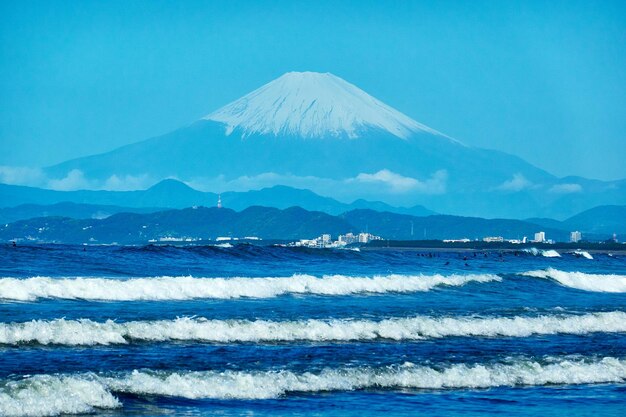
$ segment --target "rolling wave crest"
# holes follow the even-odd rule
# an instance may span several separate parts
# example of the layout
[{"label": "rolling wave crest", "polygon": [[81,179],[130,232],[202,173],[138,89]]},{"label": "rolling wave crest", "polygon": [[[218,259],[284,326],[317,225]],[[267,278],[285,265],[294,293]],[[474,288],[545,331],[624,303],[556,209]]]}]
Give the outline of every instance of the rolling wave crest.
[{"label": "rolling wave crest", "polygon": [[529,271],[522,274],[523,275],[532,277],[553,279],[562,285],[572,288],[588,291],[599,292],[626,293],[626,275],[604,274],[591,274],[580,272],[566,272],[551,268],[544,270]]},{"label": "rolling wave crest", "polygon": [[101,278],[66,278],[34,277],[25,279],[7,278],[0,278],[0,298],[5,300],[28,301],[50,298],[91,300],[98,301],[178,300],[201,299],[229,299],[245,297],[258,298],[268,298],[291,294],[332,295],[373,294],[429,291],[438,286],[460,286],[473,282],[483,283],[502,280],[495,274],[476,274],[474,275],[394,275],[367,277],[356,277],[340,275],[317,277],[309,275],[295,275],[287,277],[246,278],[242,277],[228,278],[163,277],[147,278],[133,278],[124,280]]},{"label": "rolling wave crest", "polygon": [[362,341],[385,339],[398,341],[450,337],[526,337],[534,335],[567,334],[586,334],[596,332],[626,332],[626,312],[615,311],[580,315],[555,316],[478,318],[474,317],[444,317],[438,318],[422,316],[407,318],[393,318],[379,321],[342,319],[328,320],[271,321],[261,320],[252,321],[242,320],[209,320],[201,318],[179,318],[174,320],[117,322],[112,321],[98,322],[87,320],[35,320],[23,323],[0,324],[0,344],[13,345],[29,343],[78,346],[91,345],[125,344],[136,342],[161,342],[184,341],[223,343],[252,342],[273,343],[277,342]]},{"label": "rolling wave crest", "polygon": [[599,360],[572,360],[553,358],[544,363],[527,360],[515,360],[507,363],[491,364],[463,364],[436,366],[421,366],[408,363],[402,365],[379,368],[363,367],[326,368],[318,372],[305,372],[299,373],[287,370],[267,371],[214,371],[192,372],[137,371],[131,373],[106,376],[91,374],[80,374],[68,376],[40,375],[6,383],[0,383],[0,414],[9,416],[56,415],[64,413],[83,413],[92,411],[96,408],[115,408],[122,405],[113,393],[178,397],[193,399],[268,399],[280,397],[292,393],[310,393],[372,389],[474,389],[504,386],[534,386],[562,384],[623,383],[626,378],[626,361],[618,358],[607,357]]}]

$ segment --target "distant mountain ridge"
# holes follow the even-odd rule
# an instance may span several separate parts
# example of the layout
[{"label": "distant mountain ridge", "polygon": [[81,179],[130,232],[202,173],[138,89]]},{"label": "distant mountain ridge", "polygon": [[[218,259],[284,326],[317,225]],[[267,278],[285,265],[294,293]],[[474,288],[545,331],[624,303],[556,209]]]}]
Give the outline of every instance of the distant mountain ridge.
[{"label": "distant mountain ridge", "polygon": [[584,211],[561,222],[550,219],[528,219],[528,221],[549,227],[558,228],[574,231],[579,231],[583,232],[583,238],[587,234],[610,234],[615,233],[619,235],[626,235],[626,206],[607,205],[605,206],[600,206]]},{"label": "distant mountain ridge", "polygon": [[[116,206],[107,208],[108,212],[117,213],[142,208],[175,208],[180,209],[195,206],[213,207],[217,204],[218,194],[198,191],[177,180],[168,179],[162,181],[146,190],[136,191],[56,191],[29,187],[0,184],[0,207],[13,207],[25,204],[48,205],[69,202],[78,204]],[[320,211],[335,215],[357,208],[367,208],[421,216],[435,213],[421,206],[407,208],[390,206],[384,203],[359,200],[349,204],[340,202],[331,198],[320,196],[310,191],[283,186],[276,186],[247,192],[227,192],[220,195],[224,207],[240,210],[253,206],[263,206],[281,208],[299,206],[311,211]]]},{"label": "distant mountain ridge", "polygon": [[13,207],[0,207],[0,224],[4,224],[27,219],[45,217],[66,217],[76,219],[99,219],[106,218],[118,213],[148,213],[160,211],[164,211],[165,208],[148,207],[142,208],[124,207],[108,205],[103,205],[85,204],[69,202],[61,202],[47,205],[33,204],[24,204]]},{"label": "distant mountain ridge", "polygon": [[517,220],[472,218],[453,216],[434,216],[420,217],[368,210],[353,210],[339,216],[293,207],[282,210],[274,208],[253,206],[238,212],[230,209],[201,207],[142,214],[132,213],[119,213],[104,219],[71,219],[63,217],[48,217],[17,221],[0,227],[0,240],[7,241],[15,239],[37,242],[80,243],[111,243],[128,244],[145,243],[163,238],[215,239],[221,236],[239,237],[253,236],[265,239],[290,239],[312,238],[328,233],[335,237],[339,234],[367,231],[387,239],[407,240],[430,239],[479,239],[485,236],[502,236],[508,238],[523,238],[543,229],[550,239],[567,240],[568,232],[563,230],[547,229],[535,224]]},{"label": "distant mountain ridge", "polygon": [[[198,191],[177,180],[165,180],[147,190],[130,192],[84,191],[64,192],[17,186],[0,185],[0,202],[20,203],[16,206],[0,207],[0,224],[39,217],[56,216],[78,219],[96,219],[108,217],[120,213],[151,213],[173,209],[181,209],[196,206],[213,207],[217,205],[218,194]],[[355,221],[357,212],[378,212],[379,221],[390,215],[388,222],[394,221],[399,223],[387,225],[388,230],[408,228],[406,220],[410,215],[414,232],[401,238],[425,239],[429,237],[430,224],[448,224],[452,221],[469,221],[476,226],[491,224],[489,219],[439,215],[423,207],[401,208],[390,206],[384,203],[359,200],[346,204],[330,198],[320,196],[310,191],[281,186],[246,192],[220,194],[224,207],[240,211],[253,206],[273,207],[280,209],[299,206],[309,211],[318,211],[333,215],[344,215],[349,212],[353,214],[351,220],[360,227],[368,225]],[[522,221],[549,230],[565,232],[577,230],[582,232],[584,237],[608,237],[613,233],[626,235],[626,206],[598,206],[562,221],[546,218],[529,218]],[[511,227],[505,230],[517,235],[519,220],[499,219],[502,226],[506,220]],[[483,227],[482,231],[486,233],[490,229]],[[133,204],[125,207],[118,204]]]},{"label": "distant mountain ridge", "polygon": [[104,219],[73,219],[62,217],[49,217],[18,221],[0,228],[0,240],[8,241],[17,238],[33,239],[40,241],[63,243],[116,243],[123,244],[146,243],[150,240],[164,237],[212,239],[222,236],[242,237],[253,236],[268,239],[294,239],[302,237],[316,237],[322,230],[335,234],[353,231],[353,227],[343,219],[322,212],[308,211],[298,207],[294,207],[283,210],[265,207],[249,207],[240,212],[229,209],[199,207],[179,210],[170,210],[148,214],[120,213]]}]

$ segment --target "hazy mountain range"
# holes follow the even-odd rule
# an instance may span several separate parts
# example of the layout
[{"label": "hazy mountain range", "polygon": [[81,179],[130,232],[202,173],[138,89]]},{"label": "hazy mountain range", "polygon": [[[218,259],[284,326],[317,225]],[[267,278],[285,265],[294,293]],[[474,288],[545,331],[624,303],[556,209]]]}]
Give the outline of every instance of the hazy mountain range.
[{"label": "hazy mountain range", "polygon": [[89,190],[69,191],[57,191],[30,187],[0,184],[0,223],[48,215],[59,215],[69,217],[76,217],[72,210],[82,209],[81,218],[100,217],[122,212],[152,212],[170,208],[186,208],[194,206],[212,207],[217,205],[219,196],[223,206],[239,211],[252,206],[263,206],[283,209],[294,206],[298,206],[308,210],[325,212],[336,215],[355,209],[368,209],[420,216],[435,214],[422,206],[406,207],[396,207],[380,202],[357,200],[349,204],[340,202],[334,199],[320,196],[310,191],[283,186],[278,186],[245,192],[227,192],[219,195],[214,193],[198,191],[178,181],[169,179],[162,181],[146,190],[132,191],[93,191]]},{"label": "hazy mountain range", "polygon": [[[517,157],[506,153],[469,146],[414,120],[369,95],[355,86],[331,74],[306,73],[288,73],[188,126],[164,135],[132,144],[102,154],[71,160],[46,169],[44,173],[65,188],[93,188],[134,184],[154,184],[165,178],[177,178],[200,189],[244,191],[281,185],[304,189],[345,202],[360,199],[383,201],[394,206],[422,205],[441,213],[510,218],[545,217],[564,219],[584,210],[600,205],[626,205],[626,181],[598,181],[575,177],[559,178]],[[274,200],[291,200],[292,188],[274,188]],[[125,201],[116,201],[120,205],[133,206]],[[134,194],[125,194],[131,202]]]},{"label": "hazy mountain range", "polygon": [[[239,237],[254,236],[265,239],[290,239],[313,238],[327,232],[334,236],[349,232],[369,231],[389,239],[412,239],[479,238],[485,235],[504,235],[510,237],[532,236],[540,227],[532,223],[516,220],[490,220],[449,216],[418,217],[370,210],[354,210],[339,216],[333,216],[322,212],[308,211],[298,207],[280,209],[256,206],[237,212],[231,209],[202,207],[163,211],[145,214],[129,213],[119,213],[104,219],[74,219],[63,217],[45,217],[18,221],[0,227],[0,240],[22,239],[39,242],[74,243],[113,243],[126,244],[147,243],[150,239],[172,238],[215,239],[221,236]],[[554,229],[545,229],[549,237],[563,241],[567,236],[567,232]]]},{"label": "hazy mountain range", "polygon": [[[613,233],[620,235],[626,234],[626,206],[599,206],[577,214],[563,221],[547,218],[530,218],[523,221],[503,219],[487,219],[445,215],[439,215],[421,206],[408,208],[391,206],[384,203],[361,200],[348,204],[304,190],[281,186],[246,192],[230,192],[219,195],[212,193],[198,191],[178,181],[165,180],[147,190],[126,192],[110,191],[56,191],[20,186],[0,185],[0,224],[45,217],[64,217],[78,220],[104,219],[117,214],[146,214],[193,207],[215,207],[220,199],[224,208],[240,211],[253,207],[262,206],[269,208],[286,209],[296,206],[303,209],[302,213],[317,212],[347,218],[355,230],[365,230],[369,227],[389,236],[405,239],[433,239],[437,236],[444,238],[469,235],[479,237],[493,234],[514,237],[532,230],[544,229],[554,231],[553,238],[567,239],[567,231],[580,230],[586,238],[606,239]],[[293,230],[300,230],[290,222],[276,229],[284,233],[280,238],[291,238]],[[367,213],[366,221],[359,220],[358,213]],[[326,233],[321,226],[310,230]]]},{"label": "hazy mountain range", "polygon": [[[0,226],[0,241],[23,240],[38,242],[81,243],[107,243],[136,244],[167,237],[175,238],[214,239],[220,236],[243,237],[254,236],[266,239],[290,239],[313,238],[325,233],[335,236],[349,232],[356,233],[366,231],[379,235],[386,239],[415,240],[454,239],[480,239],[486,236],[499,236],[517,239],[531,237],[540,230],[546,232],[548,238],[560,241],[568,241],[570,230],[581,230],[586,239],[607,240],[613,232],[626,234],[626,227],[615,218],[623,219],[626,214],[626,206],[606,206],[596,208],[573,217],[564,222],[548,219],[530,219],[526,221],[506,219],[489,219],[443,215],[416,216],[365,209],[355,209],[336,216],[318,211],[311,211],[296,207],[280,209],[269,207],[252,206],[238,212],[227,208],[199,207],[141,213],[145,209],[130,209],[136,212],[120,212],[104,218],[89,218],[79,217],[96,208],[99,215],[118,208],[114,206],[97,206],[73,203],[60,203],[52,206],[35,206],[41,210],[46,210],[49,214],[65,210],[77,216],[73,218],[51,215],[16,221]],[[13,208],[4,208],[0,212],[5,217],[15,216],[10,210],[23,211],[24,205]]]}]

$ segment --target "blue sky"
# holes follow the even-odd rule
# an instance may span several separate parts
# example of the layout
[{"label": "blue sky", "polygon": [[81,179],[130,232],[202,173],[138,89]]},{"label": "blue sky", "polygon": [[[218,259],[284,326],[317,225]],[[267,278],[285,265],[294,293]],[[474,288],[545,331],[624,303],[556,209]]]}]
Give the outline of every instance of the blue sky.
[{"label": "blue sky", "polygon": [[559,176],[576,175],[602,179],[626,178],[626,3],[622,2],[409,2],[195,2],[129,1],[87,2],[6,2],[0,2],[0,165],[37,167],[108,150],[182,127],[290,70],[328,71],[340,76],[415,119],[468,144],[511,152]]}]

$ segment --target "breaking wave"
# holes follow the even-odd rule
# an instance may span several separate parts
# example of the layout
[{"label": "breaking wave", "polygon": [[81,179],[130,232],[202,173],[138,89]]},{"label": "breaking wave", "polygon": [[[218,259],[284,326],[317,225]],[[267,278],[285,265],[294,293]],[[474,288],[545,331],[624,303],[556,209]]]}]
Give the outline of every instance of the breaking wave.
[{"label": "breaking wave", "polygon": [[232,399],[257,400],[277,398],[292,393],[311,393],[373,389],[393,390],[398,389],[477,389],[504,386],[534,386],[572,384],[623,383],[626,379],[626,360],[610,357],[597,360],[549,358],[545,361],[518,360],[495,364],[463,364],[436,366],[424,366],[408,363],[380,368],[364,367],[326,368],[318,372],[296,372],[288,370],[258,371],[213,371],[191,372],[135,371],[131,373],[106,376],[91,374],[81,374],[69,376],[35,376],[16,381],[0,384],[0,414],[9,416],[56,415],[63,413],[83,413],[93,411],[98,408],[114,408],[122,406],[120,401],[114,397],[114,393],[176,397],[192,399]]},{"label": "breaking wave", "polygon": [[540,256],[546,257],[553,258],[562,256],[557,252],[558,251],[552,249],[546,250],[540,250],[536,248],[532,247],[534,248],[523,249],[523,251],[531,254],[535,256],[542,255]]},{"label": "breaking wave", "polygon": [[0,278],[0,299],[20,301],[32,301],[44,298],[75,299],[98,301],[176,300],[203,299],[228,299],[245,297],[256,298],[268,298],[291,294],[336,295],[395,293],[428,291],[438,286],[460,286],[473,282],[483,283],[502,280],[495,274],[456,275],[445,276],[437,275],[394,275],[367,277],[355,277],[340,275],[317,277],[309,275],[295,275],[288,277],[245,278],[241,277],[229,278],[160,277],[150,278],[133,278],[124,280],[101,278],[66,278],[34,277],[25,279],[7,278]]},{"label": "breaking wave", "polygon": [[113,395],[107,387],[91,375],[67,376],[38,375],[20,380],[0,382],[0,416],[55,416],[63,414],[77,414],[90,413],[98,409],[109,409],[121,407],[122,403]]},{"label": "breaking wave", "polygon": [[588,252],[587,251],[583,251],[577,250],[578,251],[574,251],[574,255],[578,257],[582,257],[586,259],[592,260],[594,259],[592,255]]},{"label": "breaking wave", "polygon": [[551,268],[544,270],[529,271],[522,274],[523,275],[532,277],[553,279],[563,285],[569,287],[587,291],[599,292],[626,293],[626,276],[613,274],[591,274],[580,272],[567,272]]},{"label": "breaking wave", "polygon": [[342,319],[328,320],[270,321],[262,320],[209,320],[202,318],[179,318],[174,320],[117,322],[112,321],[98,322],[87,320],[34,320],[29,322],[0,324],[0,344],[13,345],[28,343],[81,346],[92,345],[124,344],[138,342],[161,342],[186,341],[225,343],[248,342],[263,342],[268,343],[305,341],[309,342],[328,341],[366,341],[384,339],[399,341],[449,337],[526,337],[534,335],[569,334],[586,334],[596,332],[626,332],[626,312],[615,311],[575,315],[548,315],[533,317],[518,316],[509,318],[444,317],[438,318],[422,316],[407,318],[393,318],[379,321]]}]

